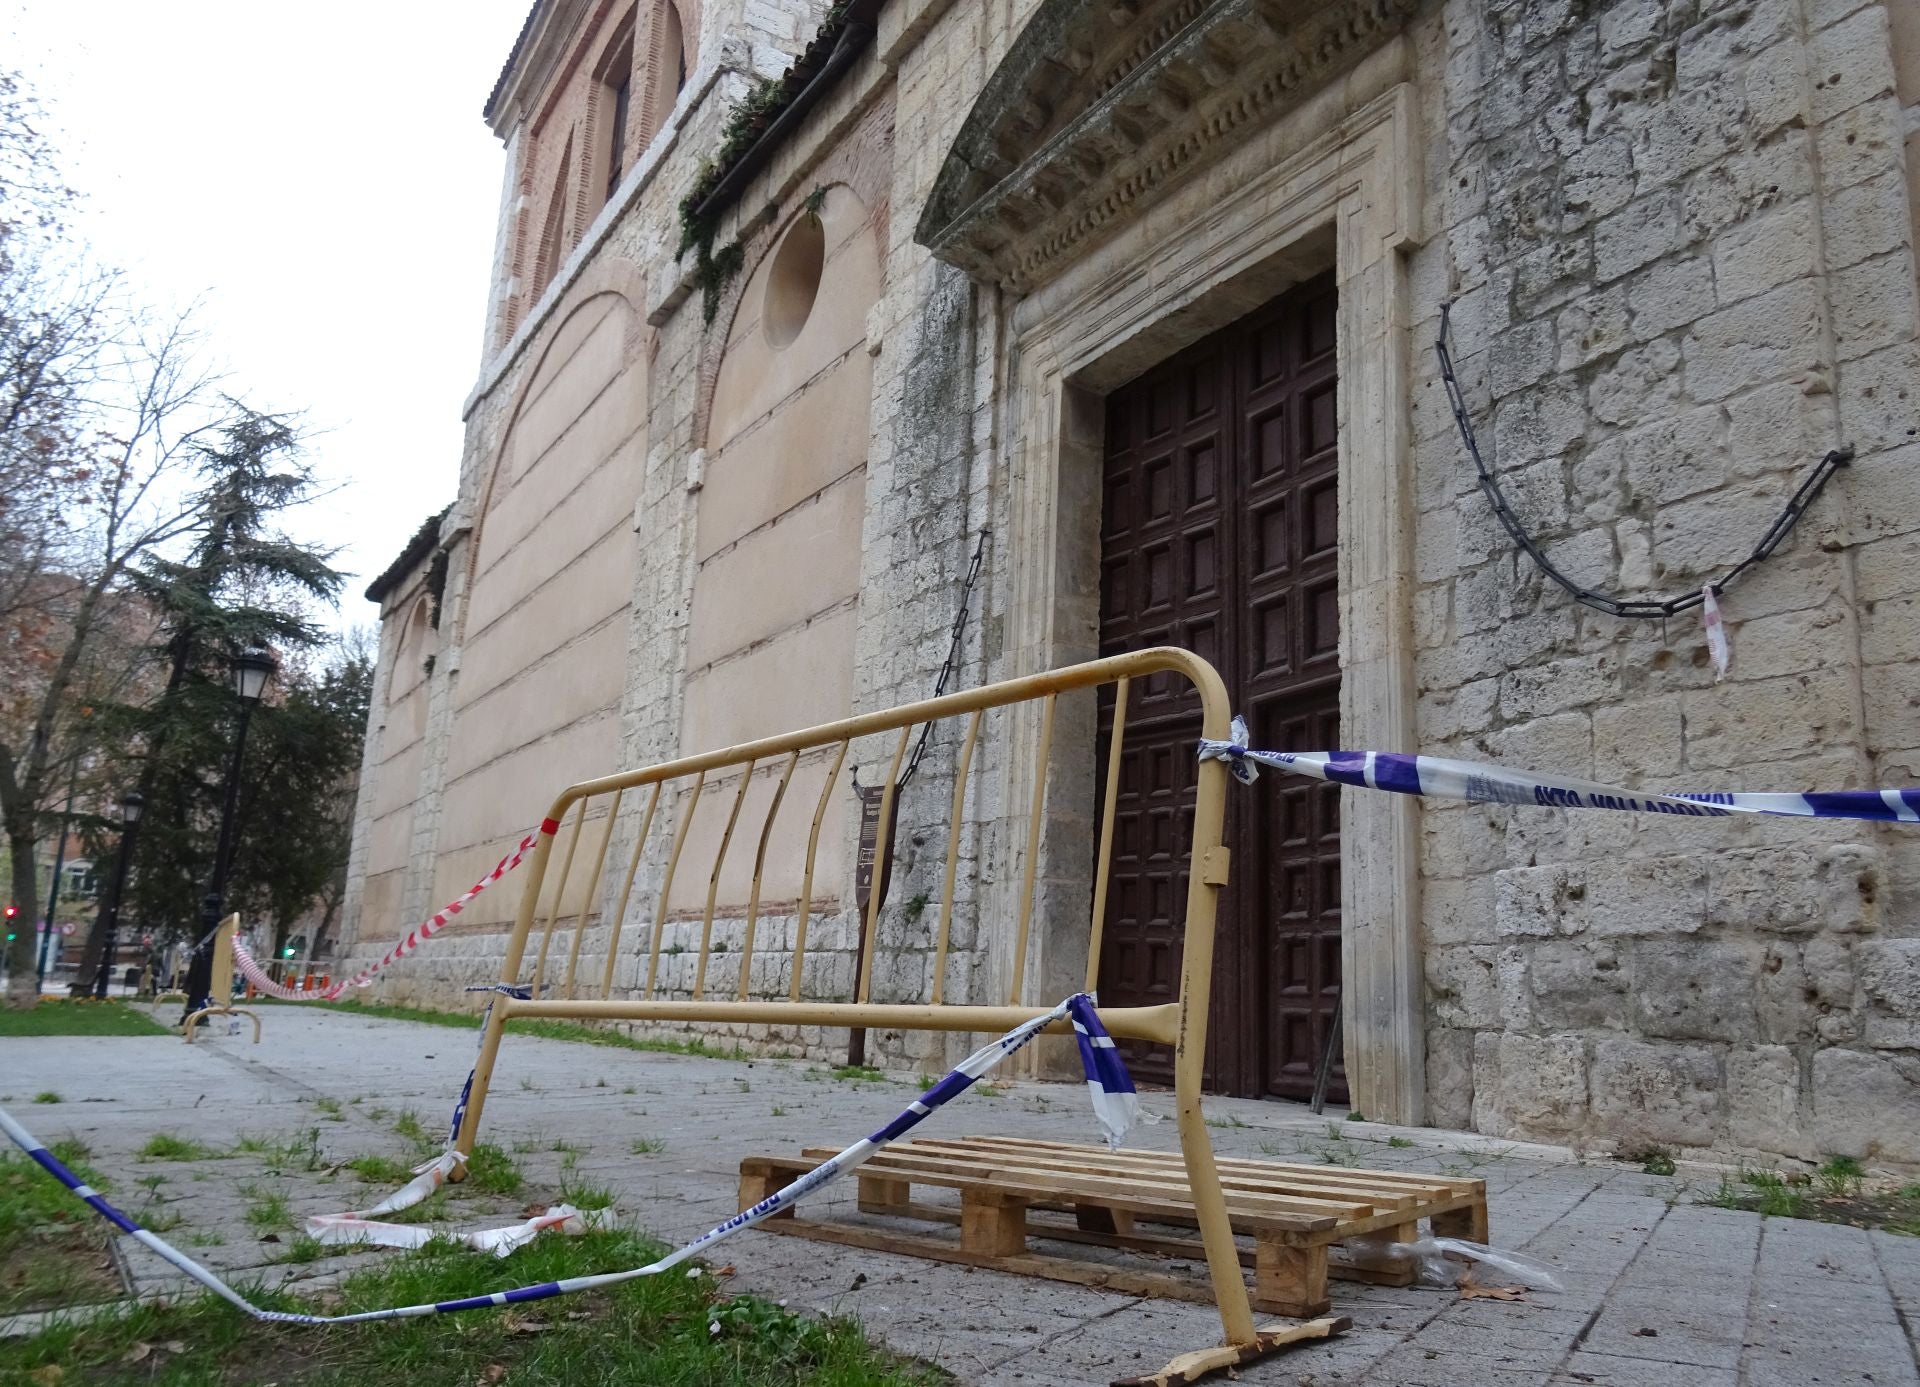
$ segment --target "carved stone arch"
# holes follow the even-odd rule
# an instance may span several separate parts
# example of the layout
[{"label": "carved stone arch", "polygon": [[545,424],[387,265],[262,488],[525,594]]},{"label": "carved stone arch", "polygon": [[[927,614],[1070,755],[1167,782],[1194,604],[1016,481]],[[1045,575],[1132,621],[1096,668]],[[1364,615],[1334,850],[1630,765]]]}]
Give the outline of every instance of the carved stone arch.
[{"label": "carved stone arch", "polygon": [[1239,144],[1247,134],[1297,106],[1347,72],[1404,26],[1419,0],[1044,0],[980,95],[949,150],[915,231],[915,241],[976,277],[1022,295],[1043,284]]},{"label": "carved stone arch", "polygon": [[[529,343],[527,366],[515,387],[504,425],[494,443],[485,468],[485,476],[476,493],[461,593],[470,597],[480,565],[484,533],[495,490],[523,412],[565,324],[595,299],[609,294],[623,299],[630,313],[623,351],[630,356],[645,351],[650,367],[659,343],[645,322],[646,272],[639,264],[623,258],[608,256],[595,259],[584,269],[549,315],[535,351]],[[464,641],[471,604],[463,601],[460,605],[457,640]]]},{"label": "carved stone arch", "polygon": [[[890,97],[876,105],[813,169],[800,176],[796,204],[817,190],[845,186],[866,208],[880,247],[888,243],[892,178],[893,103]],[[745,292],[767,255],[777,246],[803,207],[794,205],[783,218],[757,220],[744,240],[742,269],[722,291],[700,360],[690,447],[704,447],[708,436],[713,395],[723,357]]]}]

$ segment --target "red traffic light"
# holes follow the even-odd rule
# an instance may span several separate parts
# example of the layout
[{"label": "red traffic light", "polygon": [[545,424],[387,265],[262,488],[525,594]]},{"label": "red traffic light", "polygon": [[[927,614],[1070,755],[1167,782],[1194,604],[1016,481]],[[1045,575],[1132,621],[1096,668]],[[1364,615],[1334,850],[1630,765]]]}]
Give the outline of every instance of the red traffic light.
[{"label": "red traffic light", "polygon": [[7,920],[11,920],[17,916],[18,912],[18,906],[9,903],[5,908],[4,915]]}]

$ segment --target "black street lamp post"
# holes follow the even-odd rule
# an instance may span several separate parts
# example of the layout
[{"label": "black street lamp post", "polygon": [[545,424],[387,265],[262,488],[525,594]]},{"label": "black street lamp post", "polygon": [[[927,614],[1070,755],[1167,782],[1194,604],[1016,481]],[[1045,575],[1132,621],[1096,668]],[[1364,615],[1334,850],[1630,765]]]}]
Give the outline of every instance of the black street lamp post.
[{"label": "black street lamp post", "polygon": [[181,1024],[197,1010],[227,998],[212,999],[212,937],[221,920],[235,829],[234,818],[249,720],[277,666],[270,652],[254,646],[231,660],[231,683],[241,705],[233,755],[226,779],[215,860],[200,919],[200,937],[191,956],[186,988],[187,1002]]},{"label": "black street lamp post", "polygon": [[116,951],[117,917],[133,853],[137,831],[144,805],[144,798],[136,791],[125,794],[120,801],[123,830],[119,846],[115,871],[104,913],[103,947],[93,987],[93,996],[102,1000],[107,999]]}]

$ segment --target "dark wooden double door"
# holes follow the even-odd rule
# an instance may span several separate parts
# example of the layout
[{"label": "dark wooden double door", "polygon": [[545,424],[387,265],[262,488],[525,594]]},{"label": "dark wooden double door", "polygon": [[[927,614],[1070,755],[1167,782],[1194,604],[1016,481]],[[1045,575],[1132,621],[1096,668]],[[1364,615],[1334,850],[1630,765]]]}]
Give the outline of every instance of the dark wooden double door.
[{"label": "dark wooden double door", "polygon": [[[1338,748],[1336,297],[1331,275],[1298,287],[1109,396],[1106,413],[1100,642],[1105,655],[1167,643],[1200,653],[1219,670],[1256,746],[1284,751]],[[1337,787],[1268,771],[1253,788],[1230,788],[1226,821],[1232,881],[1221,897],[1208,1060],[1210,1089],[1243,1096],[1305,1098],[1339,1001],[1341,874]],[[1200,711],[1185,681],[1159,675],[1129,690],[1099,988],[1107,1005],[1172,1001],[1178,992]],[[1142,1046],[1128,1055],[1140,1079],[1171,1079],[1171,1051]],[[1114,707],[1110,691],[1101,703],[1099,765],[1104,777]],[[1336,1068],[1333,1096],[1342,1098],[1344,1075]]]}]

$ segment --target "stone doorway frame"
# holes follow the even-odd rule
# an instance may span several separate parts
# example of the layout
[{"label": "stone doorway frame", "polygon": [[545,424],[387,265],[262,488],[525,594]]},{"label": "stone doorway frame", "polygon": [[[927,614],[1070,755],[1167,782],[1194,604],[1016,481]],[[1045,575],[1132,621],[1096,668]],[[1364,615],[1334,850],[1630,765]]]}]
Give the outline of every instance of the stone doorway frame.
[{"label": "stone doorway frame", "polygon": [[[1330,264],[1337,276],[1342,738],[1348,748],[1416,751],[1412,616],[1414,515],[1405,251],[1417,244],[1422,166],[1404,37],[1376,53],[1356,71],[1241,144],[1112,239],[1018,302],[1011,311],[1003,427],[1008,545],[1005,671],[1019,674],[1096,657],[1104,393]],[[1413,1125],[1423,1121],[1425,1097],[1418,801],[1403,796],[1354,794],[1343,797],[1343,1034],[1352,1107],[1376,1119]],[[1054,733],[1061,746],[1087,746],[1087,756],[1057,757],[1049,785],[1042,879],[1061,888],[1044,912],[1028,974],[1054,986],[1083,957],[1088,891],[1071,887],[1092,857],[1093,713],[1062,706]],[[1031,767],[1038,752],[1038,723],[1012,730],[1011,764]]]}]

